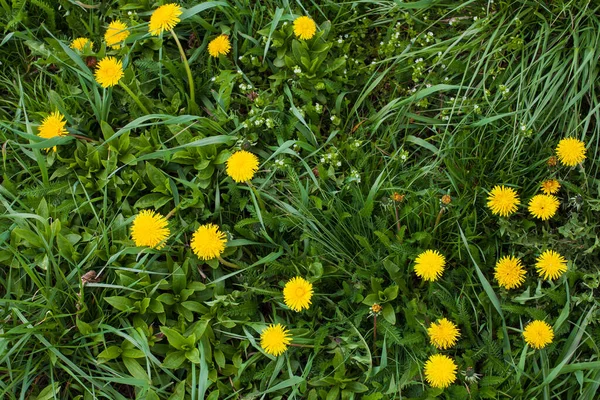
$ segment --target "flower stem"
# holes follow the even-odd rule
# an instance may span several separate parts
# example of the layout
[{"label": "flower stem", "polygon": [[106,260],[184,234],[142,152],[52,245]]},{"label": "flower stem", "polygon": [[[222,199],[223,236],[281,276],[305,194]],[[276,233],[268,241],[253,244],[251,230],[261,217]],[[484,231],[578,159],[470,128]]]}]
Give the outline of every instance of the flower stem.
[{"label": "flower stem", "polygon": [[119,81],[119,85],[123,88],[136,103],[145,114],[150,114],[149,112],[140,100],[131,90],[128,86],[121,81]]},{"label": "flower stem", "polygon": [[194,83],[192,75],[187,58],[184,51],[182,46],[176,34],[172,28],[170,31],[178,47],[182,61],[184,65],[188,77],[190,92],[190,99],[191,103],[190,108],[196,108]]},{"label": "flower stem", "polygon": [[310,348],[314,348],[314,345],[302,344],[300,344],[290,343],[289,346],[298,347]]},{"label": "flower stem", "polygon": [[222,264],[231,268],[238,269],[242,268],[235,264],[225,260],[221,257],[217,257],[217,258],[221,264]]}]

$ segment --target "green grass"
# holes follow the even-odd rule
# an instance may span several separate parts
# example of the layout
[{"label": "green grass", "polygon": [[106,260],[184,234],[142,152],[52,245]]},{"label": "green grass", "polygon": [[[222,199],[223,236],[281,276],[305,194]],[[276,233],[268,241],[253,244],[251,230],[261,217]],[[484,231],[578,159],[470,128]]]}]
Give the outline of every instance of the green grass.
[{"label": "green grass", "polygon": [[[593,399],[600,385],[599,365],[598,252],[600,111],[598,77],[600,8],[590,1],[366,1],[181,1],[187,12],[175,29],[189,62],[195,86],[193,102],[185,69],[173,37],[151,38],[146,33],[151,12],[164,1],[106,1],[96,7],[73,1],[0,0],[0,143],[0,397],[8,399],[429,399]],[[160,251],[135,246],[129,231],[134,218],[144,208],[168,215],[171,235]],[[193,231],[203,223],[215,223],[229,236],[223,262],[199,260],[189,246]],[[536,221],[526,209],[529,200],[548,177],[560,180],[560,209],[548,222]],[[424,361],[437,351],[455,359],[457,380],[445,390],[429,387],[423,372]],[[250,184],[237,184],[226,175],[226,158],[241,148],[257,154],[262,166]],[[520,256],[528,273],[524,285],[509,292],[494,280],[494,263],[504,255]],[[310,309],[297,314],[285,306],[281,289],[295,275],[308,279],[316,289]],[[548,166],[559,139],[576,136],[587,144],[587,159],[578,167]],[[499,183],[515,188],[522,200],[517,214],[501,219],[486,207],[488,192]],[[125,61],[124,85],[104,90],[94,80],[92,63],[108,54]],[[267,354],[260,345],[260,332],[271,322],[289,327],[295,345],[278,358]],[[426,249],[438,249],[448,261],[441,280],[424,282],[414,274],[414,259]],[[428,342],[427,326],[443,316],[456,323],[462,335],[454,348],[438,351]],[[550,247],[569,260],[567,272],[556,281],[539,280],[534,265],[537,256]],[[533,319],[545,320],[554,328],[554,341],[541,351],[525,346],[521,330]],[[55,109],[65,116],[69,136],[42,141],[36,128]],[[132,30],[122,49],[107,49],[102,40],[107,23],[120,17]],[[294,39],[291,24],[299,15],[310,15],[320,26],[316,37],[304,45]],[[230,36],[232,52],[218,59],[208,57],[207,44],[222,32]],[[69,48],[70,40],[84,36],[95,42],[92,52],[83,55]],[[369,310],[372,297],[385,308],[375,319]],[[172,363],[178,352],[185,353],[180,364]],[[452,197],[449,205],[441,204],[443,194]],[[405,196],[400,203],[391,198],[396,192]]]}]

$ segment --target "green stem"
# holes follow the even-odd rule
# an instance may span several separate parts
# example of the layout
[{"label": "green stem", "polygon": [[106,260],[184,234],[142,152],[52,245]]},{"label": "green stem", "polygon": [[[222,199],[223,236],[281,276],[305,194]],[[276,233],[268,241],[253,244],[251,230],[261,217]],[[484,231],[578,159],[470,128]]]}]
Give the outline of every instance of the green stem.
[{"label": "green stem", "polygon": [[291,343],[290,342],[289,346],[296,347],[310,348],[314,348],[314,345],[301,344]]},{"label": "green stem", "polygon": [[145,114],[150,114],[150,113],[143,104],[137,96],[132,92],[130,88],[121,81],[119,81],[119,85],[125,90],[136,103]]},{"label": "green stem", "polygon": [[190,95],[191,107],[196,108],[195,97],[194,82],[187,58],[184,51],[182,46],[175,32],[171,29],[170,31],[178,47],[182,61],[184,65],[188,78],[190,91]]},{"label": "green stem", "polygon": [[238,269],[242,268],[238,266],[237,265],[232,263],[228,261],[223,259],[223,258],[219,256],[218,259],[220,263],[231,268]]}]

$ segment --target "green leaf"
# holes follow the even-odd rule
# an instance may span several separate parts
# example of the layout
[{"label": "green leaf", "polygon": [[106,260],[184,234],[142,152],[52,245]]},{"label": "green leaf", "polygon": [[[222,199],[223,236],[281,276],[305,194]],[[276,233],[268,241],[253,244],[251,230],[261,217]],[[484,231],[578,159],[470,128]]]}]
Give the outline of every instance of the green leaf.
[{"label": "green leaf", "polygon": [[121,311],[130,311],[135,308],[134,306],[134,302],[131,300],[125,297],[119,296],[114,296],[112,297],[105,297],[104,300],[110,304],[115,308]]},{"label": "green leaf", "polygon": [[382,312],[383,316],[387,322],[388,322],[393,325],[396,323],[396,316],[393,307],[390,303],[387,303],[383,305]]},{"label": "green leaf", "polygon": [[168,353],[163,362],[163,367],[170,369],[176,369],[180,367],[182,363],[186,360],[186,352],[184,351],[173,351]]},{"label": "green leaf", "polygon": [[34,247],[43,248],[44,244],[40,237],[37,234],[30,230],[25,228],[14,228],[12,232],[18,237],[24,240],[32,246]]},{"label": "green leaf", "polygon": [[185,353],[185,357],[190,361],[195,364],[199,364],[200,362],[199,350],[196,348],[190,350]]},{"label": "green leaf", "polygon": [[49,400],[55,398],[56,398],[56,396],[59,392],[61,387],[55,382],[45,387],[36,398],[35,400]]},{"label": "green leaf", "polygon": [[118,346],[110,346],[96,357],[104,359],[105,361],[115,359],[119,357],[122,354],[123,350]]},{"label": "green leaf", "polygon": [[180,333],[173,329],[166,327],[162,326],[160,329],[162,333],[164,333],[167,338],[170,345],[179,350],[188,350],[192,348],[195,344],[196,339],[194,334],[185,339]]}]

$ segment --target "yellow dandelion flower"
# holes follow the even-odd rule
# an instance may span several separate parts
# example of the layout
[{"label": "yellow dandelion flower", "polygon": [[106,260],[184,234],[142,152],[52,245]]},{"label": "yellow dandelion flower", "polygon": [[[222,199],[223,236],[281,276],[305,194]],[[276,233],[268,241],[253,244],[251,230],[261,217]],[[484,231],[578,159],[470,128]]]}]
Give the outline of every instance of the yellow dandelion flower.
[{"label": "yellow dandelion flower", "polygon": [[131,230],[131,236],[137,246],[145,246],[158,249],[164,247],[166,238],[170,235],[167,219],[160,214],[150,210],[143,210],[134,218]]},{"label": "yellow dandelion flower", "polygon": [[560,162],[564,165],[573,167],[582,162],[583,162],[586,157],[586,150],[585,143],[577,139],[573,138],[563,138],[558,144],[556,148],[556,152]]},{"label": "yellow dandelion flower", "polygon": [[307,16],[302,16],[295,19],[293,23],[293,29],[295,34],[298,38],[302,40],[306,40],[310,39],[315,35],[316,31],[316,24],[314,20]]},{"label": "yellow dandelion flower", "polygon": [[213,57],[219,57],[219,55],[224,55],[228,54],[231,49],[231,44],[228,36],[223,34],[212,40],[208,45],[208,50],[209,54]]},{"label": "yellow dandelion flower", "polygon": [[559,200],[555,196],[543,194],[538,194],[533,197],[530,201],[528,207],[529,212],[536,218],[544,220],[547,220],[554,216],[559,206]]},{"label": "yellow dandelion flower", "polygon": [[244,150],[240,150],[231,155],[227,161],[226,170],[227,174],[236,182],[245,182],[251,180],[258,169],[259,161],[256,155]]},{"label": "yellow dandelion flower", "polygon": [[554,333],[552,328],[549,324],[544,321],[538,320],[534,320],[525,327],[523,334],[525,341],[528,345],[536,349],[540,349],[545,347],[552,342],[554,337]]},{"label": "yellow dandelion flower", "polygon": [[491,191],[489,196],[487,205],[493,213],[504,217],[508,216],[516,211],[517,207],[520,203],[518,196],[515,190],[508,187],[496,185]]},{"label": "yellow dandelion flower", "polygon": [[111,22],[108,27],[105,33],[104,38],[107,45],[113,49],[119,49],[122,43],[130,34],[128,27],[125,23],[119,20]]},{"label": "yellow dandelion flower", "polygon": [[267,353],[276,356],[278,356],[287,350],[287,346],[291,341],[291,337],[288,330],[280,324],[272,324],[261,332],[261,346],[265,351]]},{"label": "yellow dandelion flower", "polygon": [[452,358],[441,354],[435,354],[430,356],[428,360],[425,363],[424,372],[426,380],[433,388],[446,388],[456,380],[456,376],[457,366]]},{"label": "yellow dandelion flower", "polygon": [[113,57],[106,57],[98,62],[95,74],[96,81],[104,88],[112,87],[118,84],[120,80],[124,75],[123,67],[122,62]]},{"label": "yellow dandelion flower", "polygon": [[289,308],[295,311],[300,311],[303,309],[308,309],[311,303],[311,299],[313,294],[313,287],[311,283],[300,277],[295,277],[288,281],[284,287],[283,291],[284,301]]},{"label": "yellow dandelion flower", "polygon": [[436,250],[427,250],[419,255],[415,260],[415,267],[414,267],[416,275],[425,280],[434,281],[438,279],[443,274],[445,263],[445,257]]},{"label": "yellow dandelion flower", "polygon": [[436,348],[441,349],[446,349],[451,347],[455,345],[460,334],[459,330],[454,323],[445,318],[443,318],[431,324],[427,331],[431,342]]},{"label": "yellow dandelion flower", "polygon": [[225,233],[221,232],[218,226],[209,223],[201,226],[194,232],[191,243],[191,247],[194,253],[202,260],[210,260],[219,257],[223,252],[225,248],[226,238]]},{"label": "yellow dandelion flower", "polygon": [[166,4],[159,7],[152,13],[149,24],[149,31],[152,36],[157,36],[164,31],[173,29],[180,21],[180,16],[182,13],[182,8],[178,5],[174,3]]},{"label": "yellow dandelion flower", "polygon": [[85,47],[89,44],[91,50],[93,43],[87,38],[81,37],[76,39],[75,39],[71,42],[70,47],[74,49],[79,51],[83,51]]},{"label": "yellow dandelion flower", "polygon": [[567,260],[562,256],[558,253],[552,250],[546,250],[537,258],[536,269],[541,277],[546,280],[550,279],[553,280],[559,278],[567,269]]},{"label": "yellow dandelion flower", "polygon": [[525,278],[526,272],[521,263],[520,259],[513,256],[506,256],[497,261],[495,268],[495,273],[494,275],[500,286],[508,289],[517,288],[524,282]]},{"label": "yellow dandelion flower", "polygon": [[[38,136],[47,139],[53,138],[59,136],[64,136],[68,134],[67,130],[65,129],[66,121],[64,120],[64,116],[57,111],[55,111],[45,118],[44,119],[38,128]],[[53,146],[52,148],[55,152],[57,150],[57,146]]]},{"label": "yellow dandelion flower", "polygon": [[383,308],[380,304],[376,303],[375,303],[370,307],[370,311],[371,313],[379,315]]},{"label": "yellow dandelion flower", "polygon": [[559,182],[557,180],[553,179],[549,179],[544,181],[541,183],[541,190],[543,193],[547,195],[556,194],[559,190],[561,186]]}]

